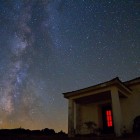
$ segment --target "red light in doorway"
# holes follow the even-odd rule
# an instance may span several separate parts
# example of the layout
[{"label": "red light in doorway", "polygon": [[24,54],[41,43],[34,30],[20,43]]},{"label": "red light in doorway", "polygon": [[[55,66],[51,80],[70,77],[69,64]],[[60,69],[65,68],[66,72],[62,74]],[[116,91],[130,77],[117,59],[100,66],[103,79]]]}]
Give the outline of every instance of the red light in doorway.
[{"label": "red light in doorway", "polygon": [[112,119],[112,114],[111,110],[107,110],[106,113],[107,125],[108,127],[112,127],[113,126]]}]

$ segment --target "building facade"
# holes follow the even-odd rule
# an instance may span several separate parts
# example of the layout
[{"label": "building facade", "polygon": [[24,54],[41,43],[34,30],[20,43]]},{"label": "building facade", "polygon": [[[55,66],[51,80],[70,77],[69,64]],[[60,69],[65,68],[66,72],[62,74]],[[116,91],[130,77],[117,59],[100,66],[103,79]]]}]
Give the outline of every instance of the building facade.
[{"label": "building facade", "polygon": [[135,117],[140,116],[140,77],[126,82],[121,82],[118,77],[111,80],[94,86],[79,90],[66,93],[63,93],[64,97],[68,99],[68,134],[69,136],[73,136],[76,134],[88,134],[96,132],[96,133],[100,131],[101,129],[102,133],[114,134],[117,136],[121,136],[124,130],[124,128],[126,132],[131,133],[133,129],[133,122],[135,118]]}]

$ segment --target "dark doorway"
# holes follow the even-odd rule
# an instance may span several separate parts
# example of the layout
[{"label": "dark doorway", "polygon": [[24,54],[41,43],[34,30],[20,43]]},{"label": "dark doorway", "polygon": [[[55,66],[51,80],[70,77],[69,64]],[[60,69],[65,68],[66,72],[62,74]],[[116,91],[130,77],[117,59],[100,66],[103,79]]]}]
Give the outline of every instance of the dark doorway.
[{"label": "dark doorway", "polygon": [[111,105],[104,105],[106,106],[102,106],[102,113],[103,127],[103,133],[109,134],[114,132],[113,118],[112,114],[112,110]]}]

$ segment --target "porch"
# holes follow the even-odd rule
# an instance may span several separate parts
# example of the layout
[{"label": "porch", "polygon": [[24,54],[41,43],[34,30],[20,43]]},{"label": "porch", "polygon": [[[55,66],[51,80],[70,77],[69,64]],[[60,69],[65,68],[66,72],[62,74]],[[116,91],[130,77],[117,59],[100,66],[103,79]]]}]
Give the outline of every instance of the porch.
[{"label": "porch", "polygon": [[[123,99],[127,98],[131,92],[131,91],[122,84],[119,80],[119,79],[116,78],[108,82],[100,84],[99,85],[84,89],[64,94],[64,97],[69,99],[69,105],[68,112],[69,110],[68,119],[68,133],[70,137],[75,135],[76,134],[89,134],[96,130],[102,130],[100,131],[103,133],[109,133],[107,134],[113,133],[117,136],[121,136],[123,127],[123,119],[122,115],[121,108],[120,100]],[[93,123],[90,127],[86,124],[90,123],[88,122]],[[98,131],[96,132],[98,135]]]}]

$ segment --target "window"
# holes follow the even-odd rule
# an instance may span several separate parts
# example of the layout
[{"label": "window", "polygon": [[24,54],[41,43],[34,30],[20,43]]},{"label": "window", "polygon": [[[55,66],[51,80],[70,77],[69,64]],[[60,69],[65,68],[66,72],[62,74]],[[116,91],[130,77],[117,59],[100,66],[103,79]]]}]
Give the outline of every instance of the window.
[{"label": "window", "polygon": [[114,126],[113,125],[112,120],[112,114],[111,110],[107,110],[106,113],[107,126],[110,127]]}]

